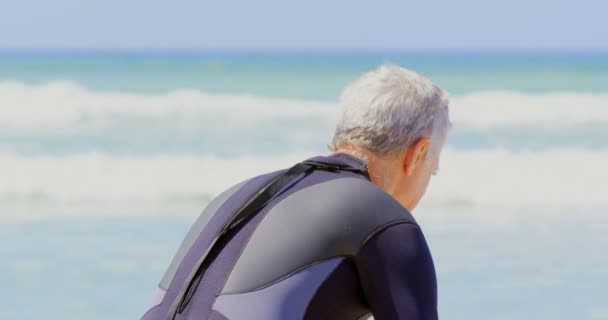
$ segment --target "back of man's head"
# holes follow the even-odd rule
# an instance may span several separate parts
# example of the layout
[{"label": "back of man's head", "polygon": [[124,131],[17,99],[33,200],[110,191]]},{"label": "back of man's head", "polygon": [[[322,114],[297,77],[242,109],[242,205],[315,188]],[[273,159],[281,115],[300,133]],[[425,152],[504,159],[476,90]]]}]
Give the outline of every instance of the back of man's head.
[{"label": "back of man's head", "polygon": [[406,148],[420,137],[429,137],[432,141],[432,146],[428,156],[430,157],[441,148],[451,125],[448,112],[448,98],[447,93],[426,78],[414,72],[396,65],[383,65],[372,71],[366,73],[348,85],[342,92],[340,104],[342,110],[330,147],[334,152],[344,145],[351,145],[359,147],[381,156],[388,156],[398,153]]}]

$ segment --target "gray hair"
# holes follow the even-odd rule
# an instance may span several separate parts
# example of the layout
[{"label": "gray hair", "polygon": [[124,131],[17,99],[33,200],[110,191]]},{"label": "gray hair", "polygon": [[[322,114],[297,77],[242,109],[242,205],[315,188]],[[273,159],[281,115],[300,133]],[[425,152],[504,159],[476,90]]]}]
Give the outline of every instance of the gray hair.
[{"label": "gray hair", "polygon": [[330,150],[335,151],[342,145],[348,144],[360,147],[382,156],[394,155],[408,147],[417,139],[421,137],[431,137],[431,146],[427,155],[430,160],[442,147],[451,125],[448,112],[448,106],[449,102],[447,93],[428,79],[416,73],[396,65],[381,65],[376,69],[365,74],[348,85],[341,94],[340,105],[342,111],[332,141],[329,146]]}]

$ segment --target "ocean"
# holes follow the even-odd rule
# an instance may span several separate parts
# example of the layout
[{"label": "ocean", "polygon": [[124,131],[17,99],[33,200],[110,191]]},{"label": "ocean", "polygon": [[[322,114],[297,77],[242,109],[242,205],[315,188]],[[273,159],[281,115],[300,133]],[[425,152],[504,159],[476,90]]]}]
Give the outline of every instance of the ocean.
[{"label": "ocean", "polygon": [[280,168],[317,154],[327,154],[341,88],[362,73],[384,63],[396,63],[426,75],[451,94],[450,114],[454,125],[441,157],[439,174],[432,179],[425,197],[413,213],[422,226],[432,251],[438,275],[440,318],[445,319],[608,319],[608,216],[608,68],[608,53],[327,53],[63,52],[0,52],[0,284],[0,319],[138,319],[148,305],[157,284],[191,223],[215,194],[248,177]]}]

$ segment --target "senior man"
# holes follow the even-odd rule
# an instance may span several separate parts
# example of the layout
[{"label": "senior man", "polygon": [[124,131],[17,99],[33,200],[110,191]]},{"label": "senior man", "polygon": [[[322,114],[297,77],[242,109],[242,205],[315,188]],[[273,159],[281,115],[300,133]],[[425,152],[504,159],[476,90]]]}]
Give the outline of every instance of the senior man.
[{"label": "senior man", "polygon": [[303,161],[290,168],[257,176],[233,186],[212,200],[191,228],[160,283],[151,307],[143,316],[143,320],[201,319],[260,320],[299,319],[362,319],[372,315],[377,320],[400,319],[437,319],[437,286],[433,261],[421,229],[411,214],[426,190],[430,178],[438,169],[440,152],[450,126],[447,94],[430,81],[418,74],[395,65],[385,65],[365,74],[345,88],[341,97],[342,112],[330,148],[333,153],[328,156],[317,156]]}]

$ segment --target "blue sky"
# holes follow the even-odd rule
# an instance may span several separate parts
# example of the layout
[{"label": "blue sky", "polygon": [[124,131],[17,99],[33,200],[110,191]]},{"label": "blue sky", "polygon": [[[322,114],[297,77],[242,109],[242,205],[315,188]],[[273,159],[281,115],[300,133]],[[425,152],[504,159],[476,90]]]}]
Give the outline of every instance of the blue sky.
[{"label": "blue sky", "polygon": [[229,49],[343,50],[355,49],[372,50],[608,50],[608,0],[500,0],[457,0],[380,1],[308,0],[304,1],[262,0],[239,1],[229,0],[163,0],[54,0],[50,1],[30,0],[0,0],[0,48],[91,49]]}]

